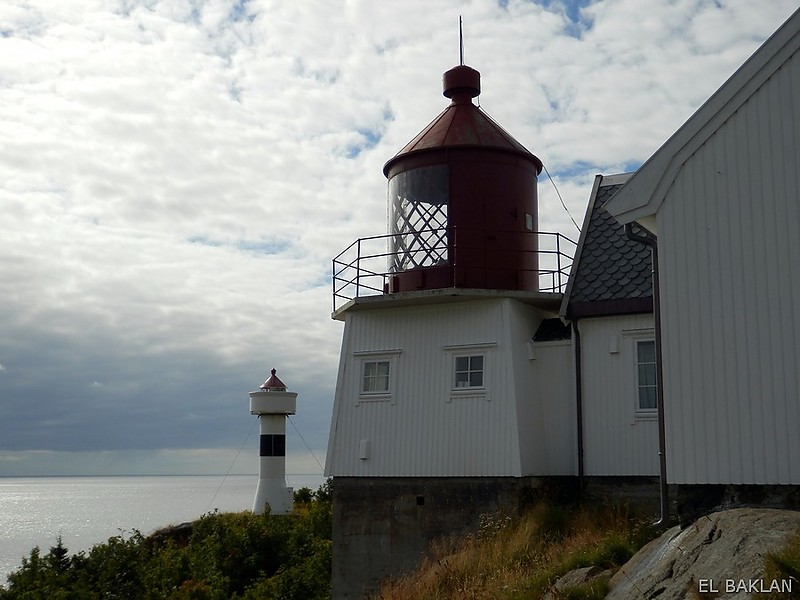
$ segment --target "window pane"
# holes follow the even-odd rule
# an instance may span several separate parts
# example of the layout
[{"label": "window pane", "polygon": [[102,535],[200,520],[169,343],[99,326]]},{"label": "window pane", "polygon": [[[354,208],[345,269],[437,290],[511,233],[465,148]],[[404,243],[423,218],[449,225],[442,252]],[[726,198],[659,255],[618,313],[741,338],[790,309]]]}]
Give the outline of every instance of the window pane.
[{"label": "window pane", "polygon": [[655,342],[651,340],[649,341],[641,341],[637,343],[638,355],[638,363],[655,363]]},{"label": "window pane", "polygon": [[483,375],[482,371],[477,371],[479,372],[474,372],[470,373],[470,387],[483,387]]},{"label": "window pane", "polygon": [[457,372],[455,376],[455,387],[469,387],[469,373],[465,372]]},{"label": "window pane", "polygon": [[657,409],[656,391],[656,387],[641,387],[639,390],[639,408],[644,410],[649,409]]},{"label": "window pane", "polygon": [[655,364],[640,364],[638,367],[638,384],[641,386],[656,386],[656,368]]},{"label": "window pane", "polygon": [[637,356],[637,366],[638,410],[651,410],[657,408],[657,371],[655,347],[655,342],[652,340],[646,340],[636,342]]},{"label": "window pane", "polygon": [[469,358],[470,362],[470,370],[475,371],[483,371],[483,356],[474,356]]},{"label": "window pane", "polygon": [[463,372],[469,370],[469,363],[470,357],[460,356],[461,357],[456,357],[455,366],[457,372]]}]

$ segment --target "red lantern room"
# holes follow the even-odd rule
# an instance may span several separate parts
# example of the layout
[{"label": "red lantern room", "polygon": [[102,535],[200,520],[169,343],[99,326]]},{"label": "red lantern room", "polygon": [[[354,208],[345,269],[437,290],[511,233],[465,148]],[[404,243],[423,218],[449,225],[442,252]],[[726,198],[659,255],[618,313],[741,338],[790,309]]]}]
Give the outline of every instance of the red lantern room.
[{"label": "red lantern room", "polygon": [[538,291],[537,228],[537,179],[543,163],[471,101],[480,94],[480,73],[468,66],[460,65],[446,72],[443,78],[444,95],[452,100],[450,105],[384,166],[384,174],[388,177],[389,251],[389,272],[385,291],[390,293],[451,287],[505,290]]}]

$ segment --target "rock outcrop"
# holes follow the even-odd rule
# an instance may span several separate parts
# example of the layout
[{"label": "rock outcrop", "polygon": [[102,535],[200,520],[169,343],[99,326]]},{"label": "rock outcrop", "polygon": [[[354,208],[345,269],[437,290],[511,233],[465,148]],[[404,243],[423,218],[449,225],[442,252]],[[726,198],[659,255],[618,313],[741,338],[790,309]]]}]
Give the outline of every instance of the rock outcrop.
[{"label": "rock outcrop", "polygon": [[576,569],[568,572],[557,581],[547,593],[543,596],[542,600],[558,600],[565,597],[572,589],[585,586],[602,579],[606,579],[610,578],[612,571],[595,566]]},{"label": "rock outcrop", "polygon": [[764,579],[764,557],[771,552],[777,552],[800,527],[800,512],[771,509],[739,508],[714,513],[702,517],[684,529],[676,526],[645,546],[613,576],[606,600],[681,600],[699,598],[741,600],[753,598],[761,591],[791,588],[793,591],[800,590],[800,582],[793,580],[775,581]]}]

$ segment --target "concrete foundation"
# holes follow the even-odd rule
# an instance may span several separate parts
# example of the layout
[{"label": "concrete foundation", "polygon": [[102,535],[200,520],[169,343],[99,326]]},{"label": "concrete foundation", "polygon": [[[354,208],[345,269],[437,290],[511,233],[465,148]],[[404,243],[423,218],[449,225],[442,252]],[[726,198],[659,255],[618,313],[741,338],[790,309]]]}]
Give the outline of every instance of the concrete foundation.
[{"label": "concrete foundation", "polygon": [[333,482],[333,547],[332,586],[334,599],[361,599],[378,590],[381,582],[412,570],[426,553],[434,540],[460,535],[477,529],[480,514],[508,511],[516,512],[533,498],[541,480],[534,478],[352,478],[334,477]]},{"label": "concrete foundation", "polygon": [[[577,477],[556,477],[388,478],[334,477],[332,485],[333,497],[333,546],[332,587],[334,600],[365,598],[378,590],[382,581],[412,571],[430,550],[432,542],[460,536],[477,531],[482,515],[516,515],[543,496],[556,503],[570,503],[579,499],[581,493]],[[658,477],[586,477],[582,496],[589,501],[634,505],[638,510],[658,515]]]},{"label": "concrete foundation", "polygon": [[773,508],[795,510],[800,510],[800,485],[755,485],[693,484],[677,486],[677,503],[676,512],[680,525],[684,527],[692,523],[699,517],[719,510],[742,507]]},{"label": "concrete foundation", "polygon": [[[637,513],[656,516],[660,515],[660,493],[659,478],[655,476],[610,476],[606,477],[592,476],[586,476],[584,480],[583,500],[587,502],[618,505],[625,505],[635,509]],[[676,487],[669,485],[670,503],[674,513]]]}]

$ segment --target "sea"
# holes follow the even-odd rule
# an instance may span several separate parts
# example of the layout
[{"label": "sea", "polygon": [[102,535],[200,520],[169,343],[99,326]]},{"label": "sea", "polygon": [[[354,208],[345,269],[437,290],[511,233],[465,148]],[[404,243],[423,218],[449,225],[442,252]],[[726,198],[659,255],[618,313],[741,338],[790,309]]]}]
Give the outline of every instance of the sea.
[{"label": "sea", "polygon": [[[165,526],[191,521],[211,512],[236,512],[251,509],[258,479],[257,475],[233,475],[229,476],[131,476],[105,477],[0,477],[0,585],[6,585],[8,575],[20,567],[23,559],[37,545],[44,555],[60,539],[71,555],[86,550],[114,536],[129,536],[136,530],[145,535]],[[296,489],[306,486],[315,491],[323,481],[322,477],[313,477],[288,482]]]}]

